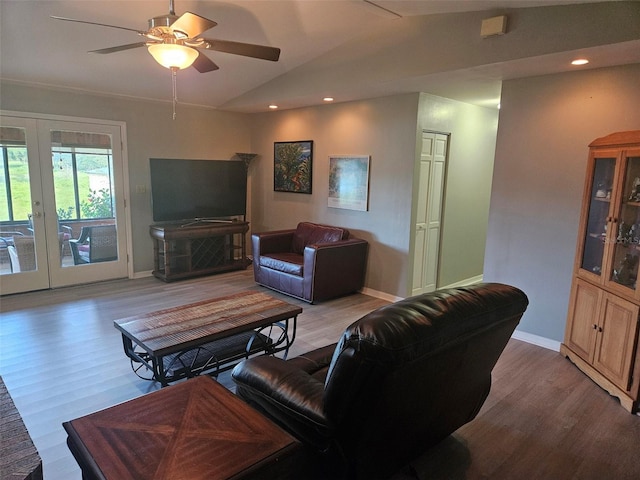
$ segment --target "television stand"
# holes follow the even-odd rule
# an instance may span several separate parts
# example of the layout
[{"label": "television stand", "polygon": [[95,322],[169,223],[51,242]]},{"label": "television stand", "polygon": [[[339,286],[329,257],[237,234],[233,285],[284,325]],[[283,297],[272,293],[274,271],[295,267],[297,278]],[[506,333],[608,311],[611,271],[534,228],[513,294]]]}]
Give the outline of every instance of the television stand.
[{"label": "television stand", "polygon": [[154,265],[153,276],[167,282],[187,278],[244,269],[249,265],[246,255],[246,234],[249,228],[248,222],[238,221],[220,223],[200,222],[190,224],[150,225],[150,233],[154,247]]},{"label": "television stand", "polygon": [[230,220],[214,219],[198,218],[191,221],[187,223],[179,225],[182,228],[190,226],[197,225],[204,223],[233,223],[237,220]]}]

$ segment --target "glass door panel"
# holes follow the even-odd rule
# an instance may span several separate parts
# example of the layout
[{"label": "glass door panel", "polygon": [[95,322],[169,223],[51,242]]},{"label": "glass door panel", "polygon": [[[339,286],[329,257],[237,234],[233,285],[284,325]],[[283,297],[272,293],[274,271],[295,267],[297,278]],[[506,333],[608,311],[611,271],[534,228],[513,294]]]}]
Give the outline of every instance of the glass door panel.
[{"label": "glass door panel", "polygon": [[594,171],[590,193],[590,203],[588,209],[587,226],[585,235],[584,246],[580,268],[599,276],[602,274],[605,247],[607,240],[607,227],[612,201],[611,194],[613,187],[616,158],[595,158],[594,163]]},{"label": "glass door panel", "polygon": [[627,158],[626,161],[620,210],[617,216],[617,229],[613,249],[613,254],[609,281],[632,290],[636,289],[638,272],[640,237],[640,156]]},{"label": "glass door panel", "polygon": [[60,286],[127,276],[125,223],[124,218],[124,172],[121,148],[113,149],[114,145],[121,146],[120,130],[118,126],[77,124],[66,122],[42,121],[40,150],[50,153],[48,171],[50,182],[44,182],[51,187],[51,206],[48,213],[48,227],[55,230],[58,238],[57,260],[51,270],[52,285]]},{"label": "glass door panel", "polygon": [[[110,136],[77,132],[51,131],[52,141],[51,146],[55,204],[59,232],[62,236],[61,255],[61,267],[71,267],[94,262],[117,261],[118,255],[115,221],[113,170],[113,155]],[[97,226],[113,226],[113,229],[98,229]],[[100,247],[103,251],[99,256],[96,252]],[[112,234],[109,242],[108,231]],[[84,232],[84,239],[79,240]]]},{"label": "glass door panel", "polygon": [[73,122],[0,115],[0,293],[5,294],[126,277],[128,273],[127,260],[125,210],[125,166],[122,145],[123,125]]},{"label": "glass door panel", "polygon": [[36,123],[32,120],[5,116],[0,119],[0,294],[7,294],[46,288],[49,286],[46,246],[43,217]]}]

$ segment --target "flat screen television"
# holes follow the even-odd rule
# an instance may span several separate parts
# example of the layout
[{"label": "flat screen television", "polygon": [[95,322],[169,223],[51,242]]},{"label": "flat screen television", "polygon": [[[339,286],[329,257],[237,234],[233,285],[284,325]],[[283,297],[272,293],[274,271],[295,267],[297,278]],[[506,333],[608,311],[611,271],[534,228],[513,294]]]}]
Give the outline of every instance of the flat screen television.
[{"label": "flat screen television", "polygon": [[246,214],[247,172],[244,162],[237,161],[164,159],[150,158],[150,167],[153,222],[176,222],[226,218]]}]

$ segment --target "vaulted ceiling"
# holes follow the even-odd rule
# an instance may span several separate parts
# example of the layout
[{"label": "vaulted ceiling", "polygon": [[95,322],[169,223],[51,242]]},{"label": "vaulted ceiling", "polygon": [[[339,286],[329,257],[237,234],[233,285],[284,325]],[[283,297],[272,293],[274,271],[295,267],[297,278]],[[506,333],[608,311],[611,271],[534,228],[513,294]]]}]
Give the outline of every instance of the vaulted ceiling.
[{"label": "vaulted ceiling", "polygon": [[[499,99],[501,80],[570,70],[569,61],[578,55],[591,58],[587,69],[640,62],[640,1],[526,0],[244,0],[213,1],[175,0],[176,15],[189,11],[218,22],[217,26],[206,32],[205,37],[281,47],[282,53],[278,63],[216,52],[206,53],[221,69],[203,74],[191,68],[178,72],[178,100],[183,103],[243,112],[265,111],[272,102],[285,109],[322,103],[324,95],[343,101],[420,91],[481,105],[494,106]],[[91,54],[87,51],[142,41],[135,32],[100,26],[54,20],[53,15],[146,31],[148,19],[169,13],[169,0],[142,1],[54,0],[1,0],[0,5],[0,78],[6,81],[28,83],[102,94],[170,101],[172,90],[170,72],[156,63],[143,47],[105,55]],[[483,38],[479,35],[483,18],[507,14],[508,24],[506,35]]]}]

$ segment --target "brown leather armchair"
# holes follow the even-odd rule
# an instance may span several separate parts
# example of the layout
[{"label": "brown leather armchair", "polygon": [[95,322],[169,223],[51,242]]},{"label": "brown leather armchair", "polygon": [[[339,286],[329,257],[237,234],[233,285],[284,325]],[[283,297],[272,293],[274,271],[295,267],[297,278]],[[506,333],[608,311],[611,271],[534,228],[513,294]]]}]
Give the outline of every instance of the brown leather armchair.
[{"label": "brown leather armchair", "polygon": [[364,240],[352,237],[347,229],[301,221],[296,229],[282,230],[252,235],[252,246],[254,277],[257,283],[267,287],[312,303],[356,292],[363,288],[368,250],[368,243]]},{"label": "brown leather armchair", "polygon": [[237,394],[302,441],[309,452],[314,452],[321,460],[320,466],[334,465],[334,469],[325,478],[387,478],[476,416],[489,393],[491,385],[491,372],[528,304],[527,296],[517,288],[500,284],[479,284],[469,287],[443,290],[410,298],[381,308],[361,318],[346,329],[339,342],[289,360],[267,356],[246,360],[234,368],[232,377],[237,386]]}]

